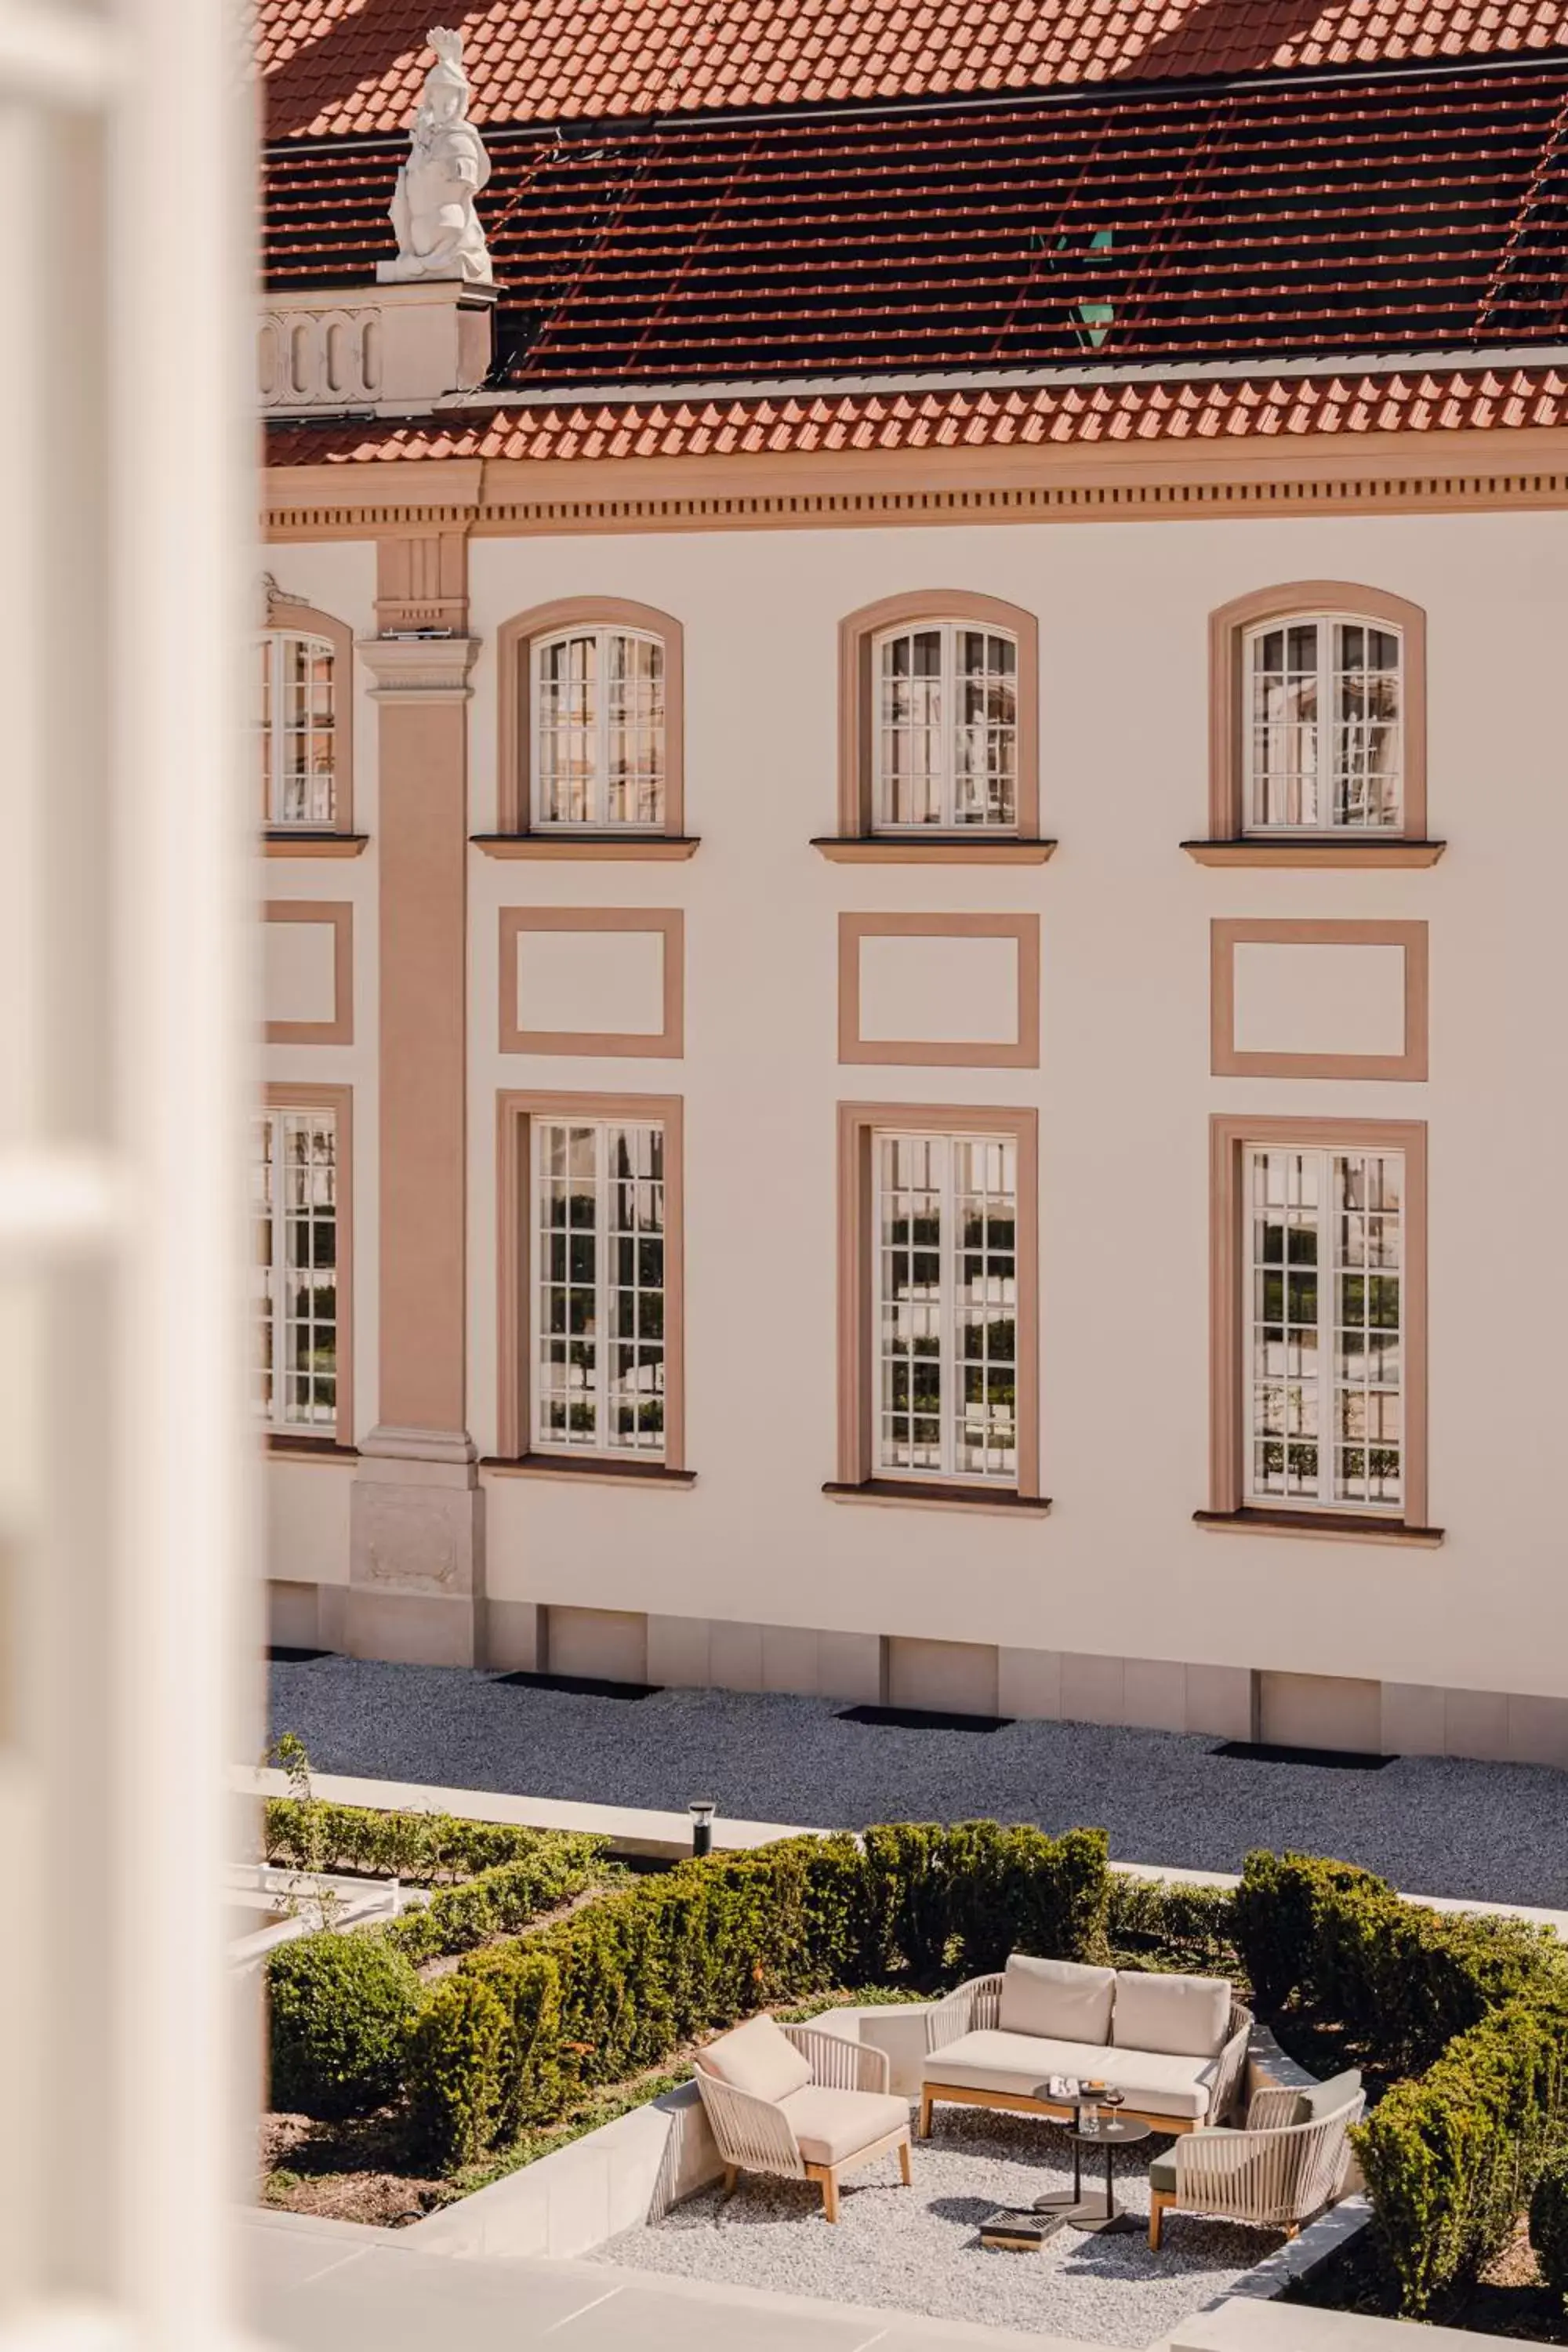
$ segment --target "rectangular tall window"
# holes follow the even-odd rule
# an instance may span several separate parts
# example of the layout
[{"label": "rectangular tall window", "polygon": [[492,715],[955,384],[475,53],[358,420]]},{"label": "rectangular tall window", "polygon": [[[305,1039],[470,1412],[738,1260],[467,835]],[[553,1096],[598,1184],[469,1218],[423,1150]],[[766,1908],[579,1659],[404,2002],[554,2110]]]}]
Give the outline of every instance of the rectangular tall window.
[{"label": "rectangular tall window", "polygon": [[336,1430],[339,1399],[339,1173],[337,1121],[331,1110],[275,1108],[258,1116],[251,1168],[255,1243],[253,1264],[256,1401],[260,1419],[272,1429],[332,1435]]},{"label": "rectangular tall window", "polygon": [[1247,708],[1244,719],[1247,826],[1258,831],[1396,828],[1403,821],[1401,632],[1355,619],[1326,616],[1282,621],[1248,631],[1246,640]]},{"label": "rectangular tall window", "polygon": [[1012,1138],[879,1133],[873,1136],[873,1337],[876,1391],[872,1455],[878,1472],[1016,1483],[1018,1476],[1018,1382],[1017,1144]]},{"label": "rectangular tall window", "polygon": [[1405,1501],[1405,1165],[1402,1152],[1247,1147],[1243,1156],[1247,1270],[1244,1481],[1247,1499],[1258,1505],[1322,1507],[1398,1513]]},{"label": "rectangular tall window", "polygon": [[875,803],[879,827],[1013,828],[1017,824],[1018,714],[1017,646],[1011,635],[947,621],[897,631],[879,639],[876,655]]},{"label": "rectangular tall window", "polygon": [[665,1133],[662,1125],[542,1118],[532,1121],[533,1444],[542,1449],[574,1449],[659,1459],[666,1445],[666,1220]]}]

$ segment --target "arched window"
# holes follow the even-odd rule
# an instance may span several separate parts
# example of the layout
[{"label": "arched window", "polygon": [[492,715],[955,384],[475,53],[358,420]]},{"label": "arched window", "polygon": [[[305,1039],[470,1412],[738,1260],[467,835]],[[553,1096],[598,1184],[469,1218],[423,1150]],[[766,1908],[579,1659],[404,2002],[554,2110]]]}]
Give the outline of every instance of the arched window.
[{"label": "arched window", "polygon": [[1343,614],[1326,613],[1263,622],[1245,631],[1243,741],[1245,826],[1247,831],[1299,830],[1315,832],[1341,827],[1397,830],[1403,815],[1403,633],[1400,627]]},{"label": "arched window", "polygon": [[584,626],[538,638],[532,646],[532,823],[536,827],[634,828],[658,831],[664,824],[666,755],[665,651],[658,636],[613,626]]},{"label": "arched window", "polygon": [[262,825],[271,833],[347,831],[351,789],[350,728],[351,635],[346,626],[314,610],[274,598],[256,651],[257,750]]},{"label": "arched window", "polygon": [[1014,604],[975,592],[940,589],[900,593],[851,613],[840,622],[840,756],[838,836],[817,845],[832,855],[863,843],[869,856],[880,836],[894,857],[977,855],[1040,856],[1050,850],[1039,838],[1037,625],[1033,615]]},{"label": "arched window", "polygon": [[608,836],[608,855],[616,837],[640,836],[650,845],[668,841],[670,854],[690,854],[682,834],[682,630],[677,619],[625,599],[580,597],[544,605],[510,619],[498,633],[500,682],[498,816],[500,836],[555,837],[566,855],[575,835],[592,856],[595,839]]},{"label": "arched window", "polygon": [[973,826],[1014,831],[1017,821],[1018,726],[1018,664],[1016,638],[1010,633],[952,620],[932,620],[882,632],[874,639],[873,795],[877,830],[927,826],[955,832]]},{"label": "arched window", "polygon": [[1351,855],[1381,856],[1378,844],[1426,843],[1425,615],[1418,606],[1381,590],[1339,582],[1307,582],[1257,591],[1211,615],[1212,675],[1210,841],[1273,843],[1289,858],[1290,841],[1338,843]]}]

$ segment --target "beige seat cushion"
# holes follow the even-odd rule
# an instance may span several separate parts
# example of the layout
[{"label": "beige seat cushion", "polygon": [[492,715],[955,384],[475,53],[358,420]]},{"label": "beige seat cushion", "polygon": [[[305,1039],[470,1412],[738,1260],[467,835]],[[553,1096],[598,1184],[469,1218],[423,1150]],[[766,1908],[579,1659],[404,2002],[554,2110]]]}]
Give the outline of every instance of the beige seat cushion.
[{"label": "beige seat cushion", "polygon": [[836,2166],[899,2129],[908,2129],[910,2118],[908,2102],[892,2095],[829,2088],[813,2084],[794,2091],[780,2103],[795,2132],[803,2159],[809,2163]]},{"label": "beige seat cushion", "polygon": [[1110,2041],[1116,1972],[1110,1969],[1015,1954],[1007,1959],[1000,1998],[998,2022],[1002,2031],[1047,2039],[1103,2044]]},{"label": "beige seat cushion", "polygon": [[1215,2061],[982,2031],[964,2035],[925,2059],[921,2074],[924,2086],[939,2091],[942,2084],[967,2089],[996,2091],[1048,2101],[1051,2075],[1098,2077],[1125,2093],[1129,2109],[1185,2120],[1201,2118],[1208,2114]]},{"label": "beige seat cushion", "polygon": [[811,2082],[811,2064],[770,2016],[763,2015],[753,2018],[698,2053],[698,2067],[735,2089],[777,2105]]},{"label": "beige seat cushion", "polygon": [[1115,1982],[1115,1998],[1110,2037],[1113,2044],[1131,2050],[1191,2057],[1213,2057],[1221,2051],[1226,2038],[1233,1991],[1227,1980],[1144,1971],[1118,1971]]}]

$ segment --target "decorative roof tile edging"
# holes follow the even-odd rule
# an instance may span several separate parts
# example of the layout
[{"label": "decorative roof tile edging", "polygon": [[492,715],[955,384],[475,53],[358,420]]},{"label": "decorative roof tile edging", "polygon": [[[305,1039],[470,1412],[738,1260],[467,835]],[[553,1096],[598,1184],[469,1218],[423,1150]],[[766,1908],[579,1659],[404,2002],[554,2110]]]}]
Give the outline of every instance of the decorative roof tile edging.
[{"label": "decorative roof tile edging", "polygon": [[714,401],[658,399],[445,410],[437,416],[411,422],[300,424],[269,433],[266,451],[268,468],[464,460],[517,463],[765,457],[1108,446],[1402,434],[1501,433],[1568,426],[1568,371],[1549,367],[1273,377],[1108,385],[745,397]]}]

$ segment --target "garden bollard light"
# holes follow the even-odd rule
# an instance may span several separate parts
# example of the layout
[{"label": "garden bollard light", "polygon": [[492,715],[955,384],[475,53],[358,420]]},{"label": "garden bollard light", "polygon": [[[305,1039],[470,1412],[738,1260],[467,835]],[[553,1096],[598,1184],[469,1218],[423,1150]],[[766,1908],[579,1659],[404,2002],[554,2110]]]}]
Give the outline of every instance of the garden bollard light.
[{"label": "garden bollard light", "polygon": [[709,1800],[698,1800],[689,1802],[688,1810],[692,1824],[692,1854],[695,1859],[704,1857],[710,1853],[712,1843],[712,1825],[716,1811],[715,1801]]}]

